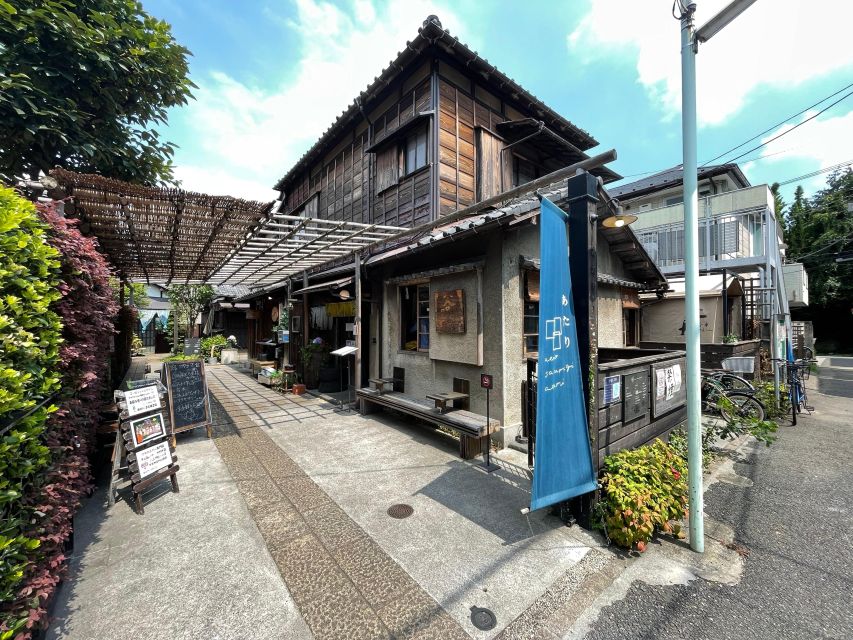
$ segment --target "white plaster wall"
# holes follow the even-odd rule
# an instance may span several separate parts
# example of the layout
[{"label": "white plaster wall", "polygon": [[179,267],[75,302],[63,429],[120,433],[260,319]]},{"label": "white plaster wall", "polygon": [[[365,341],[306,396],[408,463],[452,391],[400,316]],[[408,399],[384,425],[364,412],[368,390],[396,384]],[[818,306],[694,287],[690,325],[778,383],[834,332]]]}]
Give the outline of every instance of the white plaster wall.
[{"label": "white plaster wall", "polygon": [[619,348],[624,346],[621,292],[618,287],[599,283],[598,290],[598,325],[599,347]]}]

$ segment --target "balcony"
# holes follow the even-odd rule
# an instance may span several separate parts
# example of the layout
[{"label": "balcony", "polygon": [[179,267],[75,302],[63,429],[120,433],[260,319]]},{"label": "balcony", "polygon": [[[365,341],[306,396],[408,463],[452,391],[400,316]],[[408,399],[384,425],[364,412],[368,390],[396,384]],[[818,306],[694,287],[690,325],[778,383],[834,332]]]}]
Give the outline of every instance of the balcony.
[{"label": "balcony", "polygon": [[[716,269],[725,268],[744,272],[766,264],[764,235],[767,229],[781,242],[781,232],[773,215],[773,195],[765,185],[708,196],[699,200],[699,252],[701,269]],[[684,267],[684,245],[683,204],[676,204],[640,213],[632,228],[648,253],[666,275],[682,274]]]}]

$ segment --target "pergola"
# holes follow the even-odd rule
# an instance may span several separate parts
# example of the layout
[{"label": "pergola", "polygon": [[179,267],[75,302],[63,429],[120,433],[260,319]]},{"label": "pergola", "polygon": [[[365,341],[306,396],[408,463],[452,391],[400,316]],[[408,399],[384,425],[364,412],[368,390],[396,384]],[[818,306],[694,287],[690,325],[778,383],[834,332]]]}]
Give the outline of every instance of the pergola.
[{"label": "pergola", "polygon": [[224,196],[214,196],[171,188],[141,186],[92,174],[81,174],[58,168],[50,172],[71,199],[65,210],[80,218],[95,236],[121,277],[131,280],[170,284],[175,281],[221,285],[244,285],[257,289],[270,288],[293,275],[334,260],[352,255],[405,231],[402,227],[308,218],[276,213],[275,202],[263,203]]},{"label": "pergola", "polygon": [[334,260],[352,255],[380,242],[387,240],[405,230],[401,227],[310,218],[272,213],[237,245],[229,254],[209,279],[212,284],[248,285],[254,288],[270,288],[293,275]]},{"label": "pergola", "polygon": [[98,241],[121,277],[132,280],[170,284],[174,281],[197,283],[206,281],[223,260],[270,211],[273,204],[239,199],[228,196],[214,196],[171,188],[141,186],[93,174],[77,173],[58,168],[49,172],[72,198],[65,210],[81,219]]}]

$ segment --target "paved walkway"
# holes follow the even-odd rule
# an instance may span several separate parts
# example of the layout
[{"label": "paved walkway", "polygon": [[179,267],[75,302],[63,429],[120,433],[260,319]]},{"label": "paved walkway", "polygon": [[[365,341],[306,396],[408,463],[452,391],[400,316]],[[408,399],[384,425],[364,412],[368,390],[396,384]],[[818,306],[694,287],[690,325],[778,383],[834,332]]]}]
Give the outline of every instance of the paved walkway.
[{"label": "paved walkway", "polygon": [[[605,554],[586,555],[598,540],[579,529],[567,529],[555,518],[539,512],[526,519],[519,510],[529,502],[528,470],[503,459],[501,470],[487,476],[473,463],[458,459],[455,445],[442,434],[382,414],[363,417],[352,412],[336,412],[334,406],[317,398],[283,395],[262,386],[235,368],[219,366],[207,368],[214,415],[215,441],[289,589],[311,631],[319,638],[442,638],[493,637],[502,630],[505,638],[532,637],[533,626],[522,614],[534,602],[549,611],[588,574],[605,564]],[[490,607],[499,619],[493,631],[479,631],[470,622],[471,606]],[[385,510],[400,502],[411,504],[416,514],[404,520],[390,519]],[[549,615],[540,615],[536,625],[541,626]]]},{"label": "paved walkway", "polygon": [[853,426],[853,375],[853,359],[823,359],[819,376],[812,376],[808,383],[809,401],[817,408],[813,416],[803,415],[797,426],[781,426],[778,441],[769,448],[755,446],[730,464],[730,469],[706,493],[706,514],[734,533],[730,546],[741,554],[742,575],[730,573],[727,579],[707,580],[688,575],[681,585],[660,586],[647,575],[640,577],[601,613],[588,632],[571,635],[596,640],[656,639],[685,637],[712,640],[853,638],[853,551]]},{"label": "paved walkway", "polygon": [[[46,637],[55,640],[297,640],[311,637],[237,489],[213,442],[205,437],[203,429],[178,436],[180,494],[172,493],[168,480],[145,494],[145,516],[137,515],[126,498],[107,510],[105,486],[86,502],[75,518],[75,543],[66,580],[59,591],[53,611],[54,622]],[[143,378],[146,358],[134,358],[129,379]]]},{"label": "paved walkway", "polygon": [[308,419],[333,420],[336,416],[330,403],[288,397],[267,389],[233,369],[209,368],[209,385],[214,401],[214,430],[216,446],[240,490],[288,588],[315,637],[361,639],[395,637],[449,639],[467,637],[462,628],[311,479],[261,428],[298,424]]}]

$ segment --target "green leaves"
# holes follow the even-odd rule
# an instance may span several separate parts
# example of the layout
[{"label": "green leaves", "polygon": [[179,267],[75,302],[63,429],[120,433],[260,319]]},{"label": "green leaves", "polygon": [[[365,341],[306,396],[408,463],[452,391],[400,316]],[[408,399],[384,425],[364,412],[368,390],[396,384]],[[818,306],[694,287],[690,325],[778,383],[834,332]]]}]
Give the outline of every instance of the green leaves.
[{"label": "green leaves", "polygon": [[677,534],[680,527],[671,521],[683,518],[687,503],[687,475],[686,462],[670,447],[658,439],[651,444],[631,450],[623,451],[605,458],[601,480],[602,496],[596,507],[601,525],[612,542],[627,548],[637,547],[641,552],[656,531]]},{"label": "green leaves", "polygon": [[89,0],[85,3],[66,0],[15,0],[17,11],[5,0],[0,0],[0,133],[0,177],[10,178],[50,169],[59,164],[73,170],[95,172],[134,182],[171,181],[173,145],[162,140],[152,125],[166,120],[166,109],[186,103],[195,85],[188,79],[188,50],[174,42],[169,25],[148,16],[137,0]]}]

